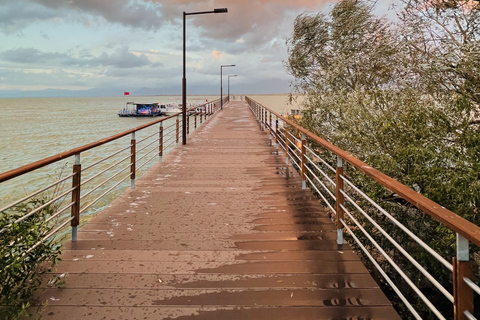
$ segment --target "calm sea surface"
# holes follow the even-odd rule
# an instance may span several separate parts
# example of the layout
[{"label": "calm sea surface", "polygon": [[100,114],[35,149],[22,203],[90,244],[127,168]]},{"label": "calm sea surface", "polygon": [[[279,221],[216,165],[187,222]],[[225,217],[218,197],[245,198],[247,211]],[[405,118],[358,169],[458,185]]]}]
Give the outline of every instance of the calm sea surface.
[{"label": "calm sea surface", "polygon": [[[42,98],[0,99],[0,173],[8,171],[33,162],[113,135],[152,121],[152,118],[124,118],[118,117],[117,112],[125,107],[127,101],[150,103],[152,102],[177,103],[181,102],[181,96],[151,96],[145,97],[132,96],[128,97],[102,98]],[[45,181],[25,181],[21,179],[16,180],[0,186],[0,208],[2,203],[18,198],[18,193],[26,194],[31,187],[37,187]],[[251,97],[264,105],[281,113],[286,113],[292,108],[297,108],[287,103],[288,95],[252,95]],[[190,103],[201,103],[218,99],[218,96],[193,96],[188,99]]]}]

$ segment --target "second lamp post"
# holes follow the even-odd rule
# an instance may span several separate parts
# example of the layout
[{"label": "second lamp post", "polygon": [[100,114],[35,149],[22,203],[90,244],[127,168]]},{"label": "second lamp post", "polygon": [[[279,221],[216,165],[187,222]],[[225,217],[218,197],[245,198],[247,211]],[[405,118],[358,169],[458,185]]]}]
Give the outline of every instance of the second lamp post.
[{"label": "second lamp post", "polygon": [[230,77],[235,77],[238,75],[234,74],[236,75],[228,75],[228,101],[230,101]]},{"label": "second lamp post", "polygon": [[223,80],[222,73],[223,67],[233,67],[236,65],[221,65],[220,69],[221,71],[220,77],[221,79],[221,85],[220,102],[220,106],[222,110],[223,108]]}]

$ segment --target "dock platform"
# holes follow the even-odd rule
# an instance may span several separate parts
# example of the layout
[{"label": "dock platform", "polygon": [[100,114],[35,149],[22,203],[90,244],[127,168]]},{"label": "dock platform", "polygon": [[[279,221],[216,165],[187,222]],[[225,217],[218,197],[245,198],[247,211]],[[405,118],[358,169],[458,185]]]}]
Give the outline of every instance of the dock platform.
[{"label": "dock platform", "polygon": [[268,133],[260,129],[246,102],[234,101],[229,103],[189,138],[187,145],[175,149],[137,181],[135,189],[130,189],[80,229],[77,243],[67,243],[62,252],[61,261],[49,276],[65,274],[65,282],[60,288],[44,286],[38,292],[39,301],[49,301],[42,312],[43,319],[129,319],[229,319],[296,319],[401,319],[347,242],[340,247],[336,243],[336,226],[310,190],[302,190],[302,183],[296,171],[285,163],[285,155],[270,144]]}]

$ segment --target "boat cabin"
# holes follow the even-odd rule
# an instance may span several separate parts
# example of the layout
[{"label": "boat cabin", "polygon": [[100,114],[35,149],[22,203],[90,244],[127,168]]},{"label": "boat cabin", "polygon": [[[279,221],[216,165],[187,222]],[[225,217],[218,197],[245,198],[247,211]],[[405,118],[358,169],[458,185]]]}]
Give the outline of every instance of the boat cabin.
[{"label": "boat cabin", "polygon": [[162,113],[159,106],[159,103],[143,103],[127,102],[126,107],[117,114],[121,117],[151,117],[160,116]]}]

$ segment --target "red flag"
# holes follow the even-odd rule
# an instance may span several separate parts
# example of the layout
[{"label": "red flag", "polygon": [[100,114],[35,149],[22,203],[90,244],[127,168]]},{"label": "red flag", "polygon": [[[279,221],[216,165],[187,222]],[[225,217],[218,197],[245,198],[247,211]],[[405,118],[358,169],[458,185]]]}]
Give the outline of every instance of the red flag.
[{"label": "red flag", "polygon": [[126,96],[131,94],[128,92],[124,92],[125,97]]}]

